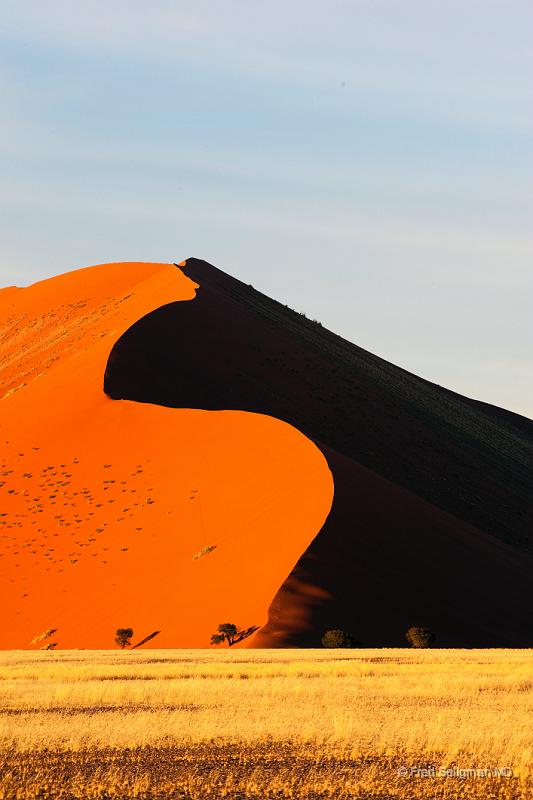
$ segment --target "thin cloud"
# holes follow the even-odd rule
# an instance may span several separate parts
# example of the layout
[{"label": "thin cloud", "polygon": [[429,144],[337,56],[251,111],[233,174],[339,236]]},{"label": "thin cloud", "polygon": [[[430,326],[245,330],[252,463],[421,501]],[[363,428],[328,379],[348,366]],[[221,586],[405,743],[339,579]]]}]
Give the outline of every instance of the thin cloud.
[{"label": "thin cloud", "polygon": [[320,6],[301,2],[250,4],[228,0],[224,3],[198,2],[192,7],[172,2],[90,2],[75,5],[59,0],[43,4],[34,0],[21,4],[12,0],[3,7],[2,36],[25,45],[30,43],[62,49],[68,57],[121,58],[137,62],[146,60],[229,73],[244,80],[266,80],[296,86],[335,89],[342,86],[346,92],[373,92],[393,111],[431,115],[445,119],[462,118],[469,122],[483,121],[498,125],[532,127],[531,115],[523,108],[528,92],[523,78],[533,67],[533,51],[526,32],[533,21],[532,5],[515,1],[510,13],[489,2],[412,3],[368,2],[349,3],[339,0]]}]

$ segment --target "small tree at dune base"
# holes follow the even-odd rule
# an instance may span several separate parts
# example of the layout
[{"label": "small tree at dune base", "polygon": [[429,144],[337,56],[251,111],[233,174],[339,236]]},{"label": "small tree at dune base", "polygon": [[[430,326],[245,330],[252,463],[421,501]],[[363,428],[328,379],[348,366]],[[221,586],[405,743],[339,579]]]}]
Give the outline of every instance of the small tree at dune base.
[{"label": "small tree at dune base", "polygon": [[243,632],[239,630],[235,624],[228,623],[218,625],[218,632],[211,636],[211,644],[217,645],[222,644],[226,641],[230,647],[238,640],[242,637]]},{"label": "small tree at dune base", "polygon": [[133,636],[134,632],[132,628],[120,628],[116,630],[115,642],[122,650],[126,647],[131,645],[131,640]]},{"label": "small tree at dune base", "polygon": [[431,647],[435,640],[435,634],[429,629],[422,627],[413,626],[408,629],[405,635],[408,642],[414,648],[427,648]]},{"label": "small tree at dune base", "polygon": [[340,629],[332,629],[325,632],[322,638],[322,645],[326,648],[349,648],[356,647],[359,643],[354,641],[353,637],[348,633]]}]

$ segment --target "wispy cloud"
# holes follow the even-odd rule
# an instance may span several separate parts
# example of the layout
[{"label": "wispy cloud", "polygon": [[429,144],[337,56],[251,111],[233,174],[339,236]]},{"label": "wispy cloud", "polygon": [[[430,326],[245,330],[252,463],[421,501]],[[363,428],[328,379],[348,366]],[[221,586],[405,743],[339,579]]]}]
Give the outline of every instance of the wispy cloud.
[{"label": "wispy cloud", "polygon": [[132,61],[152,61],[213,70],[249,78],[314,87],[341,87],[348,91],[379,93],[378,102],[389,104],[396,112],[429,113],[450,119],[458,116],[499,125],[532,125],[531,111],[523,104],[527,97],[524,77],[533,65],[533,48],[528,34],[533,17],[532,4],[515,0],[511,6],[498,2],[452,0],[446,4],[416,2],[396,3],[385,0],[333,0],[327,4],[311,4],[298,0],[288,3],[275,0],[269,3],[201,0],[191,4],[160,0],[148,4],[135,0],[116,0],[113,4],[93,0],[78,5],[59,0],[49,2],[5,0],[1,33],[26,48],[36,44],[78,57],[88,56],[107,60],[111,68],[114,58]]}]

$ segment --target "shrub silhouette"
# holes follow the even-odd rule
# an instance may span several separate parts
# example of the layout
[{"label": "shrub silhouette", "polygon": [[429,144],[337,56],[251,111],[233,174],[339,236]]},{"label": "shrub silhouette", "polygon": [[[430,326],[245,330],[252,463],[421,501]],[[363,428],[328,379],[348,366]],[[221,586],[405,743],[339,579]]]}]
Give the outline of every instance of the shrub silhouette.
[{"label": "shrub silhouette", "polygon": [[122,649],[123,649],[131,644],[131,640],[134,632],[132,628],[119,628],[116,632],[115,643]]},{"label": "shrub silhouette", "polygon": [[227,641],[229,647],[245,638],[255,631],[256,627],[245,630],[241,630],[234,623],[225,623],[218,626],[218,632],[211,636],[211,644],[218,645]]},{"label": "shrub silhouette", "polygon": [[429,629],[422,627],[413,626],[408,629],[405,635],[408,642],[414,648],[426,648],[431,647],[435,640],[435,634]]},{"label": "shrub silhouette", "polygon": [[351,648],[356,646],[360,643],[354,641],[353,637],[348,633],[340,629],[332,629],[325,632],[322,638],[322,645],[326,648]]},{"label": "shrub silhouette", "polygon": [[232,646],[235,642],[239,634],[237,626],[231,623],[225,623],[218,626],[218,632],[211,636],[211,644],[221,644],[227,640],[228,646]]}]

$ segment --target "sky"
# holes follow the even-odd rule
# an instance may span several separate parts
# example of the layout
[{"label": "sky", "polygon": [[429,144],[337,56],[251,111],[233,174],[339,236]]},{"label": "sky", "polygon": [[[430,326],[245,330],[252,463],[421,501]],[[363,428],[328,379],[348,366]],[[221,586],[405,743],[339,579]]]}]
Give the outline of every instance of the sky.
[{"label": "sky", "polygon": [[23,285],[82,266],[111,261],[178,261],[191,256],[205,259],[380,356],[450,389],[533,417],[533,189],[533,3],[516,0],[293,0],[125,1],[3,0],[0,22],[0,285]]}]

